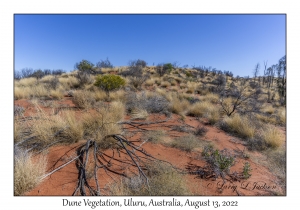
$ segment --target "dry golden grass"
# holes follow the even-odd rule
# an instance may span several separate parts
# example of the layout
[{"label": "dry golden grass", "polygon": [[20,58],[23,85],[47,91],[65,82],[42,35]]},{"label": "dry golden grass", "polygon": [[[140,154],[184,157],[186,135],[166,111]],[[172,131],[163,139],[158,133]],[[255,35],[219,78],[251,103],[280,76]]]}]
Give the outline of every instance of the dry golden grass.
[{"label": "dry golden grass", "polygon": [[147,111],[148,110],[142,109],[135,109],[131,111],[130,116],[131,114],[131,119],[145,119],[143,120],[147,119],[147,118],[149,115]]},{"label": "dry golden grass", "polygon": [[265,123],[272,124],[276,124],[277,122],[277,120],[275,116],[267,116],[260,114],[256,114],[256,118],[262,122]]},{"label": "dry golden grass", "polygon": [[30,88],[28,87],[15,87],[14,90],[14,97],[16,100],[28,98],[30,97]]},{"label": "dry golden grass", "polygon": [[50,91],[50,95],[55,99],[62,99],[64,96],[63,90],[59,88],[60,89],[52,90]]},{"label": "dry golden grass", "polygon": [[82,115],[83,126],[85,133],[88,138],[92,138],[96,140],[100,148],[106,149],[113,145],[114,140],[111,138],[106,138],[107,135],[119,134],[123,133],[122,132],[121,126],[117,123],[124,118],[125,114],[125,108],[124,104],[119,101],[115,101],[108,105],[100,107],[97,112],[90,113],[86,113]]},{"label": "dry golden grass", "polygon": [[113,101],[120,101],[124,103],[125,103],[126,99],[126,95],[124,90],[121,89],[117,91],[112,91],[110,94],[110,100]]},{"label": "dry golden grass", "polygon": [[33,188],[41,181],[41,177],[45,174],[47,163],[47,159],[43,156],[41,156],[34,161],[32,155],[29,153],[23,152],[25,151],[17,150],[14,159],[14,195],[17,196],[22,195]]},{"label": "dry golden grass", "polygon": [[276,115],[278,116],[278,120],[281,125],[286,125],[286,109],[284,108],[280,108],[282,109],[279,109]]},{"label": "dry golden grass", "polygon": [[198,87],[197,85],[196,92],[197,93],[203,96],[204,96],[210,93],[209,92],[209,91],[207,87],[203,87],[203,85],[199,85]]},{"label": "dry golden grass", "polygon": [[43,84],[39,83],[34,86],[15,86],[14,91],[14,98],[17,99],[21,99],[37,97],[45,97],[50,95],[50,93],[46,87]]},{"label": "dry golden grass", "polygon": [[183,89],[187,88],[187,84],[183,83],[180,83],[179,87],[181,88],[179,89]]},{"label": "dry golden grass", "polygon": [[52,81],[55,77],[54,75],[47,75],[43,77],[39,80],[39,82],[44,83],[48,83]]},{"label": "dry golden grass", "polygon": [[[236,133],[243,138],[253,138],[255,134],[255,128],[248,118],[238,115],[240,114],[235,114],[235,115],[230,117],[226,116],[224,117],[223,122],[225,127],[229,127],[229,130]],[[227,130],[226,128],[225,130]]]},{"label": "dry golden grass", "polygon": [[179,88],[178,86],[172,86],[171,88],[170,86],[170,91],[177,92],[178,92]]},{"label": "dry golden grass", "polygon": [[130,178],[123,178],[120,182],[110,185],[111,195],[126,196],[167,196],[192,195],[187,186],[186,178],[169,165],[161,163],[153,162],[146,165],[145,168],[147,168],[146,174],[149,179],[149,189],[143,180],[141,176],[134,176]]},{"label": "dry golden grass", "polygon": [[15,143],[19,142],[22,138],[22,131],[24,131],[24,126],[23,122],[22,124],[18,122],[15,120],[14,125],[14,141]]},{"label": "dry golden grass", "polygon": [[106,95],[105,91],[99,89],[94,91],[93,90],[94,95],[93,97],[94,97],[96,101],[107,101],[107,93]]},{"label": "dry golden grass", "polygon": [[269,105],[265,105],[262,109],[261,107],[261,111],[270,115],[274,113],[275,112],[275,108],[271,105],[267,104]]},{"label": "dry golden grass", "polygon": [[64,129],[66,129],[66,125],[62,118],[58,115],[50,115],[50,116],[44,113],[41,112],[37,114],[37,118],[33,120],[32,126],[32,130],[34,137],[35,135],[39,144],[45,145],[50,143],[54,140],[56,136],[55,135],[56,133],[63,130]]},{"label": "dry golden grass", "polygon": [[116,122],[122,120],[123,120],[124,117],[126,112],[125,109],[125,105],[120,101],[114,101],[110,103],[109,109],[108,111],[113,113],[109,113],[111,114],[110,119],[111,119]]},{"label": "dry golden grass", "polygon": [[149,79],[145,81],[145,86],[151,86],[155,84],[155,80],[152,78]]},{"label": "dry golden grass", "polygon": [[207,118],[210,124],[214,124],[219,121],[220,117],[220,115],[219,108],[207,101],[202,101],[193,104],[189,107],[188,112],[187,114],[190,115],[198,117],[202,117]]},{"label": "dry golden grass", "polygon": [[189,101],[185,99],[180,99],[176,93],[172,93],[167,95],[167,99],[170,103],[169,110],[170,108],[170,111],[176,114],[184,115],[184,114],[187,110],[190,105]]},{"label": "dry golden grass", "polygon": [[170,81],[171,86],[176,86],[177,84],[177,82],[173,77]]},{"label": "dry golden grass", "polygon": [[59,82],[64,89],[64,90],[68,90],[76,87],[80,87],[78,86],[80,85],[78,79],[74,76],[70,76],[66,78],[63,77],[59,77]]},{"label": "dry golden grass", "polygon": [[78,119],[76,118],[75,113],[74,111],[66,111],[62,113],[62,119],[64,122],[66,128],[63,132],[64,137],[68,139],[72,142],[77,142],[82,139],[83,139],[84,131],[82,122]]},{"label": "dry golden grass", "polygon": [[45,86],[41,84],[40,84],[38,85],[37,85],[31,88],[31,97],[44,97],[49,96],[49,92],[47,88],[45,88]]},{"label": "dry golden grass", "polygon": [[18,81],[15,81],[15,87],[26,87],[33,86],[37,85],[38,82],[36,78],[31,77],[29,78],[24,78]]},{"label": "dry golden grass", "polygon": [[163,80],[159,77],[157,78],[155,78],[155,84],[160,85],[161,85],[162,81]]},{"label": "dry golden grass", "polygon": [[268,146],[274,149],[280,147],[282,145],[283,141],[281,134],[277,128],[275,126],[267,125],[262,131],[261,136],[262,134],[262,139],[266,142]]},{"label": "dry golden grass", "polygon": [[155,88],[155,92],[162,96],[166,98],[168,98],[169,94],[166,90],[167,89],[161,88]]},{"label": "dry golden grass", "polygon": [[187,91],[185,92],[190,93],[192,93],[192,95],[195,91],[197,87],[197,83],[193,82],[187,82]]},{"label": "dry golden grass", "polygon": [[206,101],[208,101],[215,104],[219,102],[219,95],[214,93],[210,93],[206,94],[207,95],[201,97],[201,100]]},{"label": "dry golden grass", "polygon": [[171,86],[170,82],[166,81],[161,82],[161,85],[159,86],[166,88],[166,87],[170,87]]},{"label": "dry golden grass", "polygon": [[93,92],[89,91],[81,90],[76,90],[78,91],[74,91],[73,96],[74,94],[73,101],[79,108],[89,109],[93,107],[95,103],[94,95]]}]

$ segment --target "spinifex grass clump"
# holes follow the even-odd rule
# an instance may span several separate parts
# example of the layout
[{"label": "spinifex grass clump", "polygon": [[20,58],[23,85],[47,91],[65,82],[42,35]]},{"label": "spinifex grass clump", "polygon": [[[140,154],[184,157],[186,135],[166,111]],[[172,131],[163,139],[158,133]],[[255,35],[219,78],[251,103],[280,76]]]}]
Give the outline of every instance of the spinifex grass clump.
[{"label": "spinifex grass clump", "polygon": [[47,161],[45,157],[41,156],[34,161],[32,154],[28,152],[17,147],[15,147],[14,162],[14,195],[18,196],[21,195],[35,187],[41,180],[41,178],[44,174],[46,169]]}]

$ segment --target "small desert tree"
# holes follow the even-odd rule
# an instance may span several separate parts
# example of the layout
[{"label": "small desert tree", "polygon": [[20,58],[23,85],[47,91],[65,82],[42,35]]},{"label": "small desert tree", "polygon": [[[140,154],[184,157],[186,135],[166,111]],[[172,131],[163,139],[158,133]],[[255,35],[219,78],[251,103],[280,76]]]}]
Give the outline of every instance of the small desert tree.
[{"label": "small desert tree", "polygon": [[119,76],[111,74],[106,75],[100,76],[100,75],[96,77],[96,81],[94,85],[98,87],[104,91],[106,92],[108,99],[110,96],[110,92],[113,91],[117,90],[123,86],[125,85],[125,80]]},{"label": "small desert tree", "polygon": [[[255,112],[259,110],[259,105],[257,102],[258,97],[261,93],[261,89],[257,88],[258,89],[253,89],[249,88],[246,84],[242,84],[240,87],[236,87],[232,86],[227,89],[224,88],[220,93],[220,104],[222,108],[224,113],[228,116],[230,116],[237,110],[238,110],[243,113],[248,113]],[[231,100],[229,101],[225,99],[227,98],[231,98]],[[240,108],[243,107],[244,105],[244,108]]]},{"label": "small desert tree", "polygon": [[283,56],[279,61],[278,65],[277,66],[277,76],[278,74],[277,83],[277,87],[280,98],[280,101],[281,105],[285,105],[286,103],[286,56]]},{"label": "small desert tree", "polygon": [[81,62],[75,64],[75,68],[79,70],[80,72],[89,73],[94,73],[94,64],[86,60],[82,60]]}]

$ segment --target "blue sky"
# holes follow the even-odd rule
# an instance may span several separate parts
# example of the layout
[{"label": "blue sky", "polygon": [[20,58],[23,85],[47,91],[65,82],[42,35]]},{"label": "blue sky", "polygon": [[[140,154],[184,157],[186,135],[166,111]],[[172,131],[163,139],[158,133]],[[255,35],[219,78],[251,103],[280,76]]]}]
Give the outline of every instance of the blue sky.
[{"label": "blue sky", "polygon": [[149,65],[177,61],[181,65],[210,66],[219,70],[228,70],[239,76],[253,75],[253,70],[256,63],[261,63],[260,73],[263,73],[263,62],[267,60],[269,65],[276,64],[279,59],[286,54],[286,15],[157,15],[26,15],[14,14],[14,36],[15,70],[21,70],[22,68],[61,69],[69,71],[74,69],[74,64],[84,59],[95,63],[108,57],[114,66],[120,66],[127,65],[129,60],[144,59]]}]

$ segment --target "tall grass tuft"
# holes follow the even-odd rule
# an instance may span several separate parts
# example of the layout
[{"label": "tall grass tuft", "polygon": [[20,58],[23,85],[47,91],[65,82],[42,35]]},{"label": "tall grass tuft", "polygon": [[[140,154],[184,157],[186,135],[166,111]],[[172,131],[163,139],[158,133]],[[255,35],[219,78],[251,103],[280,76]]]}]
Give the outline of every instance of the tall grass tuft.
[{"label": "tall grass tuft", "polygon": [[47,162],[46,158],[43,156],[41,156],[35,160],[33,160],[32,154],[20,149],[16,148],[15,147],[14,166],[14,195],[17,196],[23,195],[26,192],[34,188],[41,181],[41,177],[45,174]]}]

